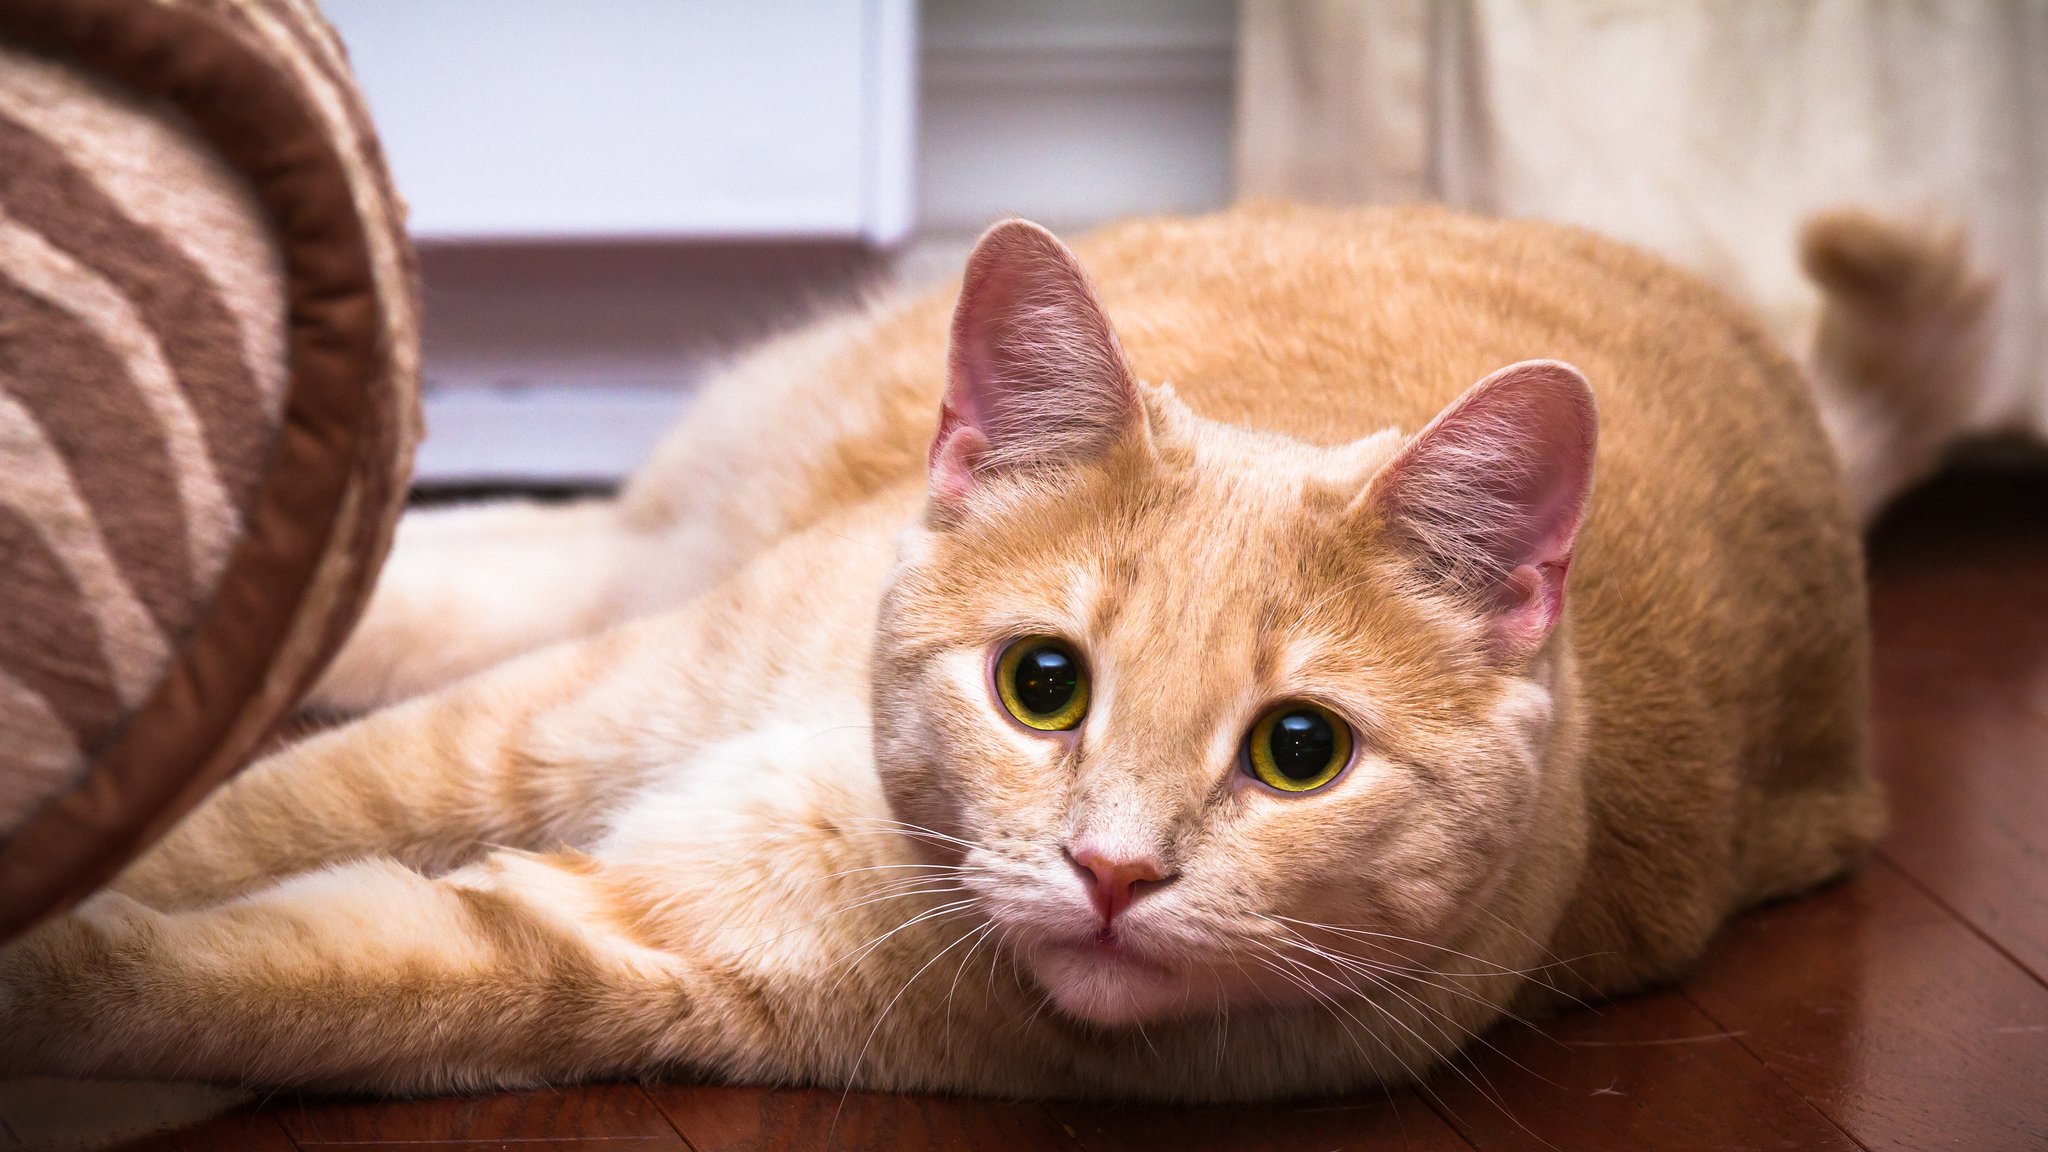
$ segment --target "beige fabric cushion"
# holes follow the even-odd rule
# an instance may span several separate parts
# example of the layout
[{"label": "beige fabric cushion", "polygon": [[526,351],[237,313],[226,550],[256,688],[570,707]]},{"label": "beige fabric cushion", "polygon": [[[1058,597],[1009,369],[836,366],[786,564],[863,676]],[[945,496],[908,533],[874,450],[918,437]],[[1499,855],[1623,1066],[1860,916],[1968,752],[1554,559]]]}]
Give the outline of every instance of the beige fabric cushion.
[{"label": "beige fabric cushion", "polygon": [[13,0],[0,7],[0,938],[92,889],[243,761],[305,688],[351,624],[390,537],[417,437],[417,334],[411,264],[387,178],[336,39],[309,6],[289,0]]},{"label": "beige fabric cushion", "polygon": [[1241,194],[1341,203],[1437,200],[1481,212],[1573,222],[1645,246],[1710,277],[1758,306],[1790,348],[1808,349],[1820,299],[1798,263],[1798,228],[1813,213],[1848,203],[1907,218],[1927,211],[1968,229],[1973,265],[1997,277],[1987,361],[1964,418],[1968,432],[2023,432],[2048,441],[2048,360],[2037,347],[2048,324],[2048,172],[2041,142],[2048,131],[2048,6],[2005,2],[1740,4],[1711,0],[1249,0],[1241,6],[1238,167]]}]

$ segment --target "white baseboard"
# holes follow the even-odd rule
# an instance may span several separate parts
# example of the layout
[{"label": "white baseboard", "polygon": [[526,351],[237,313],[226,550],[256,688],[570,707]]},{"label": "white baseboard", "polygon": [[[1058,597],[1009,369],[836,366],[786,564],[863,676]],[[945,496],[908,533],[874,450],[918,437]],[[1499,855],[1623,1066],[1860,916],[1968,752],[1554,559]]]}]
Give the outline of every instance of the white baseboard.
[{"label": "white baseboard", "polygon": [[427,434],[416,460],[415,485],[424,488],[530,484],[574,486],[615,484],[642,463],[688,402],[688,394],[672,389],[560,384],[515,388],[449,388],[429,392],[424,401]]}]

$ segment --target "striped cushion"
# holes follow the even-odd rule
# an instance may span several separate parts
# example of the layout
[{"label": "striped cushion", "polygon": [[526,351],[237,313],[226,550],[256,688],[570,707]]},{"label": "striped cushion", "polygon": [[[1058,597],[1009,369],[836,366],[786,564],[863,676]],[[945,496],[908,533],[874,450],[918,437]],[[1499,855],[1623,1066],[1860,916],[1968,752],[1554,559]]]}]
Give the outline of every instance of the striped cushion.
[{"label": "striped cushion", "polygon": [[0,6],[0,937],[95,887],[243,760],[305,688],[351,624],[390,536],[416,439],[417,339],[410,259],[382,163],[335,37],[303,0],[10,0]]}]

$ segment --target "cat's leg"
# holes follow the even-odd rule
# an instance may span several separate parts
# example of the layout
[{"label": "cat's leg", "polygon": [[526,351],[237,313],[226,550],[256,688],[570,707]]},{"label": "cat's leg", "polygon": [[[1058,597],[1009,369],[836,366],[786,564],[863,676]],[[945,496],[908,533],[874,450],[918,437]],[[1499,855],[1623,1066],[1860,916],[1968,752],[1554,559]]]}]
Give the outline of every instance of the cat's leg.
[{"label": "cat's leg", "polygon": [[635,1073],[670,1064],[736,1066],[758,1055],[758,1023],[723,982],[710,980],[679,956],[642,945],[605,866],[586,856],[500,852],[434,879],[389,860],[365,860],[305,875],[210,909],[165,913],[117,895],[103,895],[0,950],[0,1075],[45,1074],[216,1080],[401,1092],[512,1086]]},{"label": "cat's leg", "polygon": [[384,854],[432,872],[462,862],[485,845],[544,850],[587,842],[613,810],[653,774],[671,771],[704,742],[725,739],[757,722],[780,681],[800,682],[791,692],[815,712],[824,689],[849,685],[864,700],[863,680],[876,599],[895,554],[888,541],[906,510],[885,501],[828,525],[749,566],[747,572],[679,609],[520,658],[430,696],[392,707],[295,744],[251,767],[220,790],[115,882],[114,889],[163,910],[229,898],[272,879],[355,857]]},{"label": "cat's leg", "polygon": [[363,617],[306,702],[314,710],[352,714],[426,693],[509,658],[559,640],[595,633],[613,621],[616,586],[649,541],[625,522],[612,500],[554,504],[520,501],[413,511],[404,517]]},{"label": "cat's leg", "polygon": [[272,880],[352,858],[381,854],[430,871],[454,866],[487,845],[544,849],[583,840],[610,805],[639,779],[636,766],[655,757],[636,757],[620,747],[636,729],[616,718],[644,706],[651,692],[686,698],[690,685],[672,682],[644,658],[648,646],[671,632],[685,645],[698,625],[681,618],[649,622],[515,661],[441,693],[402,704],[306,739],[254,764],[215,793],[110,885],[115,890],[162,910],[199,906],[240,894]]}]

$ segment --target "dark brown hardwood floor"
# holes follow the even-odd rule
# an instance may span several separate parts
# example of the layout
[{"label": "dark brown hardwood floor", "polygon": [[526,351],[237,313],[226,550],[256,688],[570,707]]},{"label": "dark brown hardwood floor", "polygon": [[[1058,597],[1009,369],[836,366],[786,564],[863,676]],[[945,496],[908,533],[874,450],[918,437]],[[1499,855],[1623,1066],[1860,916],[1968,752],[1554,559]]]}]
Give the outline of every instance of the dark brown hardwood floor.
[{"label": "dark brown hardwood floor", "polygon": [[737,1152],[744,1149],[1305,1149],[1480,1149],[2048,1149],[2048,471],[1956,473],[1907,499],[1873,542],[1876,744],[1896,818],[1882,849],[1854,880],[1743,916],[1725,931],[1694,974],[1677,987],[1493,1034],[1488,1048],[1414,1089],[1347,1099],[1228,1109],[1113,1108],[867,1096],[829,1092],[628,1085],[406,1102],[285,1099],[130,1146],[155,1150],[282,1152],[467,1149]]}]

